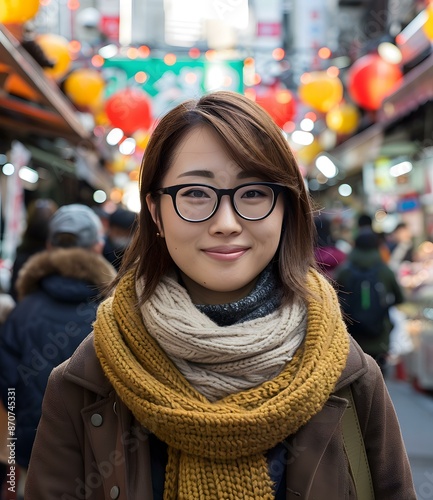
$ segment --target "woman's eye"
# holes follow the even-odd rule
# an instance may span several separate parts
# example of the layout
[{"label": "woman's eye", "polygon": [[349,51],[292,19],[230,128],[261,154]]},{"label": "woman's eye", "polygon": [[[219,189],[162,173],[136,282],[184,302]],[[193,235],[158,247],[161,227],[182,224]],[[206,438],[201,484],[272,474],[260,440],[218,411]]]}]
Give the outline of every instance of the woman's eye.
[{"label": "woman's eye", "polygon": [[266,193],[263,192],[258,190],[248,190],[250,191],[246,191],[242,196],[244,198],[254,198],[266,196]]},{"label": "woman's eye", "polygon": [[194,189],[190,189],[181,194],[183,195],[182,196],[194,198],[208,198],[209,196],[204,190],[195,188]]}]

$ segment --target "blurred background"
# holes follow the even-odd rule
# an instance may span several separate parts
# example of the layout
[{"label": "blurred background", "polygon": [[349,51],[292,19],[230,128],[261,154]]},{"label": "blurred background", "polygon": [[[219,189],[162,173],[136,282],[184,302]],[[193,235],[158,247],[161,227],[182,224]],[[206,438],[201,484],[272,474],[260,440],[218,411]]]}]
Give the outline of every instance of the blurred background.
[{"label": "blurred background", "polygon": [[46,196],[61,204],[80,201],[87,204],[122,203],[132,210],[139,210],[136,184],[138,168],[152,127],[161,115],[181,101],[219,88],[243,93],[262,105],[281,127],[295,152],[312,196],[346,222],[353,218],[353,212],[368,207],[379,230],[391,231],[401,219],[410,222],[417,238],[433,233],[432,192],[432,147],[433,7],[425,0],[180,0],[0,0],[0,155],[2,207],[5,211],[5,198],[21,196],[26,205],[31,199]]},{"label": "blurred background", "polygon": [[[120,205],[136,213],[139,209],[137,181],[139,167],[150,133],[161,115],[183,100],[212,90],[225,89],[243,93],[266,109],[281,128],[295,154],[312,197],[330,218],[335,238],[351,244],[357,214],[367,211],[377,232],[390,233],[402,222],[409,224],[415,244],[429,241],[433,233],[433,4],[425,0],[181,0],[0,0],[0,172],[1,260],[4,268],[11,262],[25,224],[26,209],[34,199],[50,198],[60,205],[77,201],[110,213]],[[423,247],[423,260],[433,252],[432,246]]]},{"label": "blurred background", "polygon": [[[29,221],[29,208],[39,200],[48,200],[56,206],[78,202],[91,206],[106,224],[117,209],[139,212],[138,181],[140,163],[153,128],[163,114],[183,100],[221,89],[242,93],[262,106],[280,127],[296,157],[310,193],[329,230],[329,238],[345,255],[350,251],[364,215],[389,250],[399,247],[400,261],[389,260],[408,301],[401,307],[405,332],[393,341],[391,353],[395,368],[394,380],[410,382],[411,390],[388,383],[403,426],[420,498],[433,498],[433,443],[425,440],[432,417],[433,365],[433,1],[423,0],[0,0],[0,291],[9,289],[13,262]],[[409,406],[418,413],[404,413]]]}]

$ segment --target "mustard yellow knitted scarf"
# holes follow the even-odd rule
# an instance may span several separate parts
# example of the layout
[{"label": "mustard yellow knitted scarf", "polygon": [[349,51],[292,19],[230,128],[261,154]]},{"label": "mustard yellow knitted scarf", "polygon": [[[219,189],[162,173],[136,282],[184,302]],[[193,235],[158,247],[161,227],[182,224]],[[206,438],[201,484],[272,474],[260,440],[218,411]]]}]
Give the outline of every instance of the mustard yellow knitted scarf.
[{"label": "mustard yellow knitted scarf", "polygon": [[122,400],[142,425],[168,445],[168,460],[164,491],[164,499],[274,499],[273,487],[268,471],[265,452],[295,432],[323,407],[341,374],[346,362],[349,349],[348,335],[340,314],[336,294],[328,282],[312,269],[308,275],[308,286],[317,299],[310,299],[308,306],[308,322],[305,340],[292,359],[278,376],[254,388],[231,395],[212,403],[189,384],[153,338],[146,332],[137,304],[133,272],[126,275],[119,284],[113,297],[101,304],[94,327],[95,348],[103,370]]}]

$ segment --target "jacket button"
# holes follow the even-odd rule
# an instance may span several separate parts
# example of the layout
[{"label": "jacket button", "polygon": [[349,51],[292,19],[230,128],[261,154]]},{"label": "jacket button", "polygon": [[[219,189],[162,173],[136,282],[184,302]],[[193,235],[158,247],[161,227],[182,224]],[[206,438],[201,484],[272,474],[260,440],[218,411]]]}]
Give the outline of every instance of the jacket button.
[{"label": "jacket button", "polygon": [[97,413],[96,413],[91,416],[91,422],[93,426],[98,427],[102,425],[103,421],[103,419],[101,415]]},{"label": "jacket button", "polygon": [[113,500],[118,498],[120,494],[120,488],[117,486],[113,486],[110,491],[110,498],[113,499]]}]

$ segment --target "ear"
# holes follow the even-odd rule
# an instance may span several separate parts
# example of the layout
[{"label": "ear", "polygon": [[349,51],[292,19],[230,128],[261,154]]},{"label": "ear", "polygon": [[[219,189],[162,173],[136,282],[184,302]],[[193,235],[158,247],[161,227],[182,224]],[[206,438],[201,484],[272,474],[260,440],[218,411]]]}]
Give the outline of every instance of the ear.
[{"label": "ear", "polygon": [[149,211],[152,217],[152,218],[158,229],[158,231],[161,237],[163,237],[163,231],[162,226],[159,219],[157,205],[150,193],[146,195],[146,203]]}]

